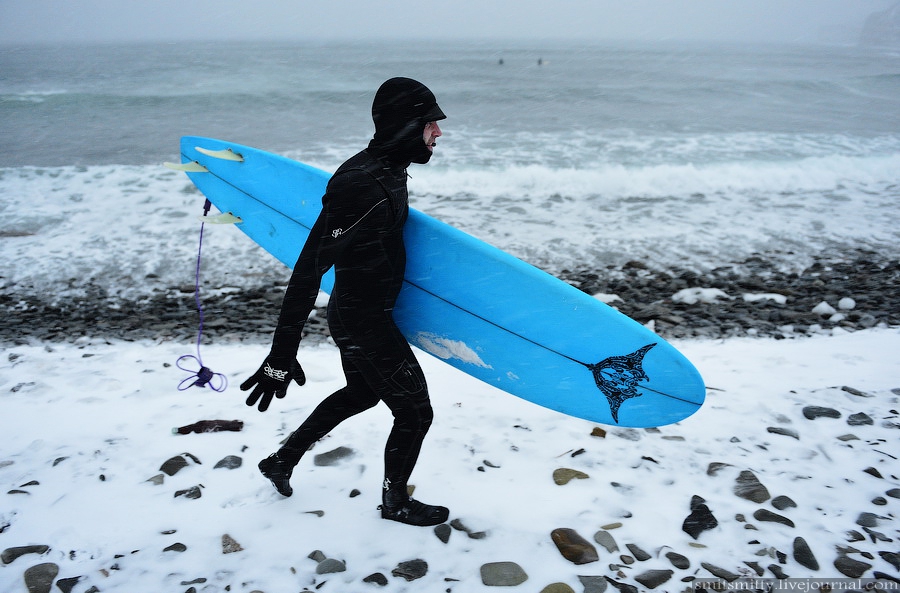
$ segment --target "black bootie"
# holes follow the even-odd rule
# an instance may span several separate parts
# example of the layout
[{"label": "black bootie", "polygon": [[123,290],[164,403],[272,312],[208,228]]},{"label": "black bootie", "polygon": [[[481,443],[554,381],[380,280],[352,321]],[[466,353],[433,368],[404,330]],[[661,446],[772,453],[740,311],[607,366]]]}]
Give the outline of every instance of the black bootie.
[{"label": "black bootie", "polygon": [[270,480],[277,491],[282,495],[289,498],[293,492],[290,482],[293,466],[279,457],[277,453],[273,454],[259,462],[258,467],[263,476]]},{"label": "black bootie", "polygon": [[383,490],[383,503],[380,507],[382,518],[416,526],[433,526],[446,522],[449,516],[449,510],[445,507],[425,504],[408,496],[405,488],[389,488]]}]

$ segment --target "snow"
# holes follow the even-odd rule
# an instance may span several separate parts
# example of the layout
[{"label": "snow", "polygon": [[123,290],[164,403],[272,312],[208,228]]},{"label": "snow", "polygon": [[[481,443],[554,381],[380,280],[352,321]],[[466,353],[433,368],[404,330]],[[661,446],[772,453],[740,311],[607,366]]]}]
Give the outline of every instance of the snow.
[{"label": "snow", "polygon": [[[265,345],[209,344],[202,348],[205,365],[228,376],[230,387],[222,394],[205,388],[176,389],[186,374],[173,364],[194,345],[144,342],[6,345],[0,361],[1,434],[0,483],[4,488],[0,510],[0,548],[46,543],[50,552],[23,556],[0,568],[0,591],[26,591],[22,575],[27,567],[47,561],[60,565],[59,578],[84,576],[74,591],[184,591],[198,577],[197,591],[326,591],[485,591],[479,568],[489,562],[516,561],[530,578],[511,590],[536,591],[556,581],[582,591],[578,575],[603,575],[624,582],[649,569],[674,569],[664,554],[674,549],[692,562],[660,590],[681,590],[684,576],[711,577],[700,562],[747,573],[746,560],[766,566],[778,560],[756,554],[771,547],[788,554],[783,570],[791,576],[833,577],[837,546],[851,545],[872,555],[872,571],[896,572],[877,552],[896,549],[898,499],[888,497],[886,507],[870,502],[897,485],[900,330],[880,328],[781,341],[764,339],[696,340],[674,342],[697,366],[710,388],[707,402],[695,416],[657,431],[604,427],[606,437],[592,436],[593,423],[560,415],[498,391],[421,352],[419,357],[428,378],[436,417],[412,481],[421,500],[446,505],[470,530],[488,532],[482,540],[455,529],[446,545],[428,528],[411,527],[379,519],[382,449],[392,419],[383,405],[343,423],[303,459],[293,476],[294,497],[282,499],[254,467],[328,394],[343,385],[337,350],[327,344],[302,346],[299,357],[310,381],[262,413],[247,407],[237,386],[254,371],[266,353]],[[590,542],[602,526],[622,524],[608,530],[621,549],[613,554],[598,546],[600,562],[577,566],[562,557],[549,536],[553,529],[569,526]],[[732,492],[737,474],[750,469],[774,496],[787,494],[799,506],[782,511],[797,527],[755,521],[753,511],[772,505],[748,502]],[[694,541],[680,529],[693,495],[702,496],[720,524]],[[206,419],[242,419],[243,431],[176,435],[171,428]],[[894,542],[846,541],[861,511],[881,516],[878,529]],[[199,459],[159,485],[149,482],[165,460],[186,452]],[[797,536],[808,542],[822,567],[817,573],[799,565],[790,553]],[[316,563],[307,557],[314,549],[347,563],[346,573],[316,575]],[[402,561],[426,559],[429,572],[410,584],[390,572]],[[316,467],[312,456],[341,446],[353,448],[355,455],[335,466]],[[557,486],[552,472],[562,466],[582,471],[590,477]],[[837,409],[842,418],[805,419],[802,409],[812,404]],[[622,563],[626,543],[636,544],[653,556],[646,562]],[[243,458],[239,469],[212,469],[227,454]],[[874,419],[872,426],[848,426],[848,416],[862,412]],[[389,577],[385,588],[361,582],[376,571]],[[173,496],[175,492],[202,484],[199,500]],[[222,537],[228,534],[243,550],[224,555]],[[769,426],[793,430],[798,438],[771,433]],[[178,541],[188,547],[183,553],[162,550]],[[713,462],[729,464],[712,476],[706,471]],[[882,479],[863,471],[875,467]]]}]

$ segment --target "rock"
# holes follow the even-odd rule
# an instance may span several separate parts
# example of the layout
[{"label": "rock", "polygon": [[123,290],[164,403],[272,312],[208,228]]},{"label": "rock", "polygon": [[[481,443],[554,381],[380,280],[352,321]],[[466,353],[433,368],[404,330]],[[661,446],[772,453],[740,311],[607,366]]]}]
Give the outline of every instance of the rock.
[{"label": "rock", "polygon": [[767,489],[762,485],[751,471],[743,470],[736,480],[736,484],[734,488],[734,493],[738,496],[747,500],[758,503],[762,503],[769,499],[770,495]]},{"label": "rock", "polygon": [[805,540],[801,537],[794,538],[793,547],[793,552],[794,560],[806,568],[815,571],[819,571],[819,565],[812,551]]},{"label": "rock", "polygon": [[222,554],[228,554],[243,551],[243,549],[237,541],[233,539],[230,535],[224,534],[222,537]]},{"label": "rock", "polygon": [[847,557],[843,555],[834,560],[834,566],[839,572],[845,576],[852,578],[859,578],[872,567],[872,565],[858,560]]},{"label": "rock", "polygon": [[862,512],[858,517],[855,524],[865,527],[873,528],[878,527],[879,519],[884,519],[877,514],[866,512]]},{"label": "rock", "polygon": [[893,498],[900,499],[900,488],[893,488],[887,491],[886,490],[886,495]]},{"label": "rock", "polygon": [[445,523],[435,526],[434,531],[435,535],[445,544],[449,542],[450,536],[452,531],[450,526]]},{"label": "rock", "polygon": [[671,579],[674,573],[672,570],[665,569],[663,570],[649,570],[634,577],[635,581],[648,588],[653,589]]},{"label": "rock", "polygon": [[75,587],[84,577],[80,576],[76,577],[63,578],[56,581],[57,587],[64,593],[71,593]]},{"label": "rock", "polygon": [[757,562],[748,561],[744,563],[749,567],[760,577],[764,575],[765,571]]},{"label": "rock", "polygon": [[847,424],[851,426],[856,426],[873,425],[874,423],[873,419],[865,413],[860,412],[855,414],[850,415],[847,420]]},{"label": "rock", "polygon": [[625,583],[621,583],[614,580],[608,577],[605,577],[608,583],[622,593],[639,593],[639,589],[632,585]]},{"label": "rock", "polygon": [[426,575],[428,569],[428,565],[426,561],[421,559],[413,559],[415,560],[406,561],[399,563],[397,567],[392,570],[392,576],[404,578],[408,582],[421,578]]},{"label": "rock", "polygon": [[558,582],[559,583],[553,583],[543,588],[540,593],[575,593],[573,589],[567,584]]},{"label": "rock", "polygon": [[576,470],[568,468],[558,468],[553,473],[553,480],[558,485],[563,485],[567,484],[574,479],[588,479],[589,477],[586,473]]},{"label": "rock", "polygon": [[701,566],[716,577],[726,580],[728,583],[738,579],[740,576],[729,571],[706,562],[702,562]]},{"label": "rock", "polygon": [[193,432],[198,434],[211,432],[228,431],[238,432],[242,430],[243,426],[243,422],[239,420],[202,420],[191,424],[173,429],[173,433],[185,435]]},{"label": "rock", "polygon": [[487,533],[482,531],[480,532],[475,532],[465,525],[463,523],[459,518],[454,519],[450,522],[450,526],[454,529],[464,532],[472,539],[483,539],[487,537]]},{"label": "rock", "polygon": [[879,479],[884,479],[882,475],[876,468],[872,467],[869,467],[863,470],[863,471],[868,474]]},{"label": "rock", "polygon": [[528,577],[524,570],[517,564],[513,562],[495,562],[482,565],[480,570],[483,584],[487,586],[516,586],[526,581]]},{"label": "rock", "polygon": [[802,412],[805,418],[812,420],[823,417],[832,418],[840,418],[842,413],[832,408],[816,406],[807,406],[803,408]]},{"label": "rock", "polygon": [[351,458],[355,455],[355,451],[348,447],[341,446],[330,451],[316,455],[314,458],[314,466],[332,466],[336,465],[342,461]]},{"label": "rock", "polygon": [[24,580],[28,593],[50,593],[54,580],[59,572],[59,567],[54,563],[43,563],[31,567],[25,570],[24,575]]},{"label": "rock", "polygon": [[364,578],[363,582],[372,584],[376,584],[380,586],[388,586],[388,579],[383,573],[378,572],[370,575]]},{"label": "rock", "polygon": [[731,467],[731,464],[726,463],[722,462],[711,462],[708,466],[706,474],[709,476],[713,476],[719,473],[723,469],[727,467]]},{"label": "rock", "polygon": [[228,455],[221,460],[215,464],[214,469],[224,468],[230,470],[240,468],[242,465],[242,458],[234,455]]},{"label": "rock", "polygon": [[151,483],[155,485],[162,485],[164,482],[165,477],[164,474],[160,473],[152,477],[147,480],[146,481]]},{"label": "rock", "polygon": [[608,582],[604,577],[598,576],[577,576],[584,588],[583,593],[605,593],[608,586]]},{"label": "rock", "polygon": [[619,550],[619,549],[612,535],[606,531],[601,530],[594,534],[594,541],[604,548],[610,553],[613,553]]},{"label": "rock", "polygon": [[184,453],[180,455],[172,457],[162,464],[159,470],[170,476],[173,476],[183,468],[188,466],[188,459],[189,459],[196,464],[200,465],[201,463],[197,457],[189,453]]},{"label": "rock", "polygon": [[781,495],[776,497],[772,500],[772,505],[778,510],[784,510],[788,508],[796,508],[797,504],[790,498],[786,496]]},{"label": "rock", "polygon": [[889,563],[900,573],[900,553],[884,551],[880,551],[879,555],[882,559]]},{"label": "rock", "polygon": [[768,427],[766,431],[772,434],[777,434],[794,438],[800,440],[799,434],[796,430],[780,427]]},{"label": "rock", "polygon": [[187,551],[187,546],[179,542],[177,542],[163,549],[164,552],[169,552],[169,551],[181,553]]},{"label": "rock", "polygon": [[551,531],[551,537],[562,555],[571,562],[578,565],[590,563],[599,560],[599,557],[595,547],[579,535],[575,530],[567,528],[558,528]]},{"label": "rock", "polygon": [[769,509],[759,509],[752,514],[757,521],[779,523],[791,527],[795,527],[794,523],[788,518],[768,510]]},{"label": "rock", "polygon": [[43,545],[29,545],[27,546],[22,546],[7,548],[0,555],[0,560],[4,564],[9,564],[21,556],[29,554],[45,554],[50,550],[49,546]]},{"label": "rock", "polygon": [[607,434],[607,433],[603,428],[599,427],[594,427],[591,432],[591,436],[593,436],[599,438],[605,438]]},{"label": "rock", "polygon": [[691,564],[688,558],[674,551],[669,551],[671,552],[666,553],[666,557],[677,569],[685,570],[689,569]]},{"label": "rock", "polygon": [[652,557],[648,553],[636,545],[632,544],[626,544],[627,548],[638,561],[647,561]]},{"label": "rock", "polygon": [[345,572],[347,568],[345,562],[337,559],[326,558],[317,564],[315,573],[320,575],[325,574],[331,574]]},{"label": "rock", "polygon": [[700,504],[692,505],[692,511],[684,521],[681,529],[695,539],[698,539],[699,535],[704,531],[713,529],[718,526],[718,521],[707,506],[706,504]]},{"label": "rock", "polygon": [[173,497],[184,497],[190,499],[197,499],[201,498],[202,494],[201,487],[199,484],[188,489],[176,491]]},{"label": "rock", "polygon": [[768,568],[779,580],[783,580],[789,578],[787,574],[785,574],[779,565],[775,564],[769,564]]}]

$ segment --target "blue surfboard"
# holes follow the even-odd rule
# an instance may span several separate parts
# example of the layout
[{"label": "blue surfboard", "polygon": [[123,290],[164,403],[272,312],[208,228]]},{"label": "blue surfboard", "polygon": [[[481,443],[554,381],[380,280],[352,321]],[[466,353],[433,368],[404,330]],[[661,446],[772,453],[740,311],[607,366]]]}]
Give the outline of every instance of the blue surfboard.
[{"label": "blue surfboard", "polygon": [[[680,421],[697,411],[705,399],[705,385],[697,370],[679,351],[647,328],[605,304],[558,279],[498,249],[412,208],[403,234],[408,256],[405,278],[394,313],[396,323],[412,345],[497,388],[550,409],[595,422],[630,427],[656,427]],[[181,141],[182,169],[218,209],[241,220],[235,225],[289,268],[293,266],[320,211],[322,196],[331,174],[314,167],[253,148],[210,138],[185,136]],[[322,290],[329,293],[333,285],[333,271],[323,279]]]}]

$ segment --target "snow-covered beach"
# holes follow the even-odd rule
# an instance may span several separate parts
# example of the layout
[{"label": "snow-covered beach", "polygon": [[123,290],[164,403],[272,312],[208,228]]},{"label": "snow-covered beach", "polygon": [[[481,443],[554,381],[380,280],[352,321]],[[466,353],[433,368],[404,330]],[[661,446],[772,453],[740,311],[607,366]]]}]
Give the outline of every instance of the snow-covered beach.
[{"label": "snow-covered beach", "polygon": [[[693,418],[654,431],[603,427],[550,412],[488,387],[423,354],[437,418],[413,479],[418,497],[448,505],[456,527],[445,544],[430,528],[414,528],[381,520],[377,512],[383,442],[391,419],[382,406],[349,421],[312,449],[294,475],[295,496],[282,499],[255,467],[322,397],[341,385],[337,353],[327,344],[303,348],[300,355],[311,381],[263,414],[245,406],[236,385],[253,370],[266,347],[245,345],[206,346],[203,361],[233,384],[224,394],[197,387],[178,392],[177,385],[186,375],[173,362],[193,349],[187,344],[82,340],[79,344],[37,344],[3,347],[0,476],[5,493],[0,519],[0,549],[45,545],[0,567],[2,591],[25,591],[24,572],[37,565],[56,565],[58,579],[80,579],[70,591],[265,591],[483,591],[482,566],[513,561],[528,577],[515,590],[537,590],[561,582],[577,591],[642,585],[640,577],[655,573],[659,590],[685,590],[693,579],[728,575],[832,579],[852,574],[865,578],[897,574],[900,401],[900,333],[895,328],[874,330],[789,340],[744,339],[683,341],[676,343],[697,365],[710,387],[708,402]],[[598,560],[577,565],[563,556],[550,536],[555,529],[572,529],[596,550]],[[173,434],[172,429],[206,419],[243,420],[241,432]],[[694,497],[701,497],[717,525],[692,536],[683,530]],[[750,472],[767,492],[754,501],[736,495],[740,477]],[[413,582],[392,574],[402,563],[424,559],[428,570]],[[307,557],[317,550],[344,563],[342,572],[318,574],[320,563]],[[188,461],[174,476],[163,474],[160,466],[175,456]],[[343,448],[348,455],[321,467],[315,456]],[[805,540],[818,568],[795,552],[795,539]],[[553,473],[561,469],[577,470],[577,478],[558,486]],[[229,456],[241,459],[238,468],[214,467]],[[380,572],[387,585],[362,582]],[[225,535],[240,547],[222,549]],[[810,405],[826,409],[810,420]]]}]

